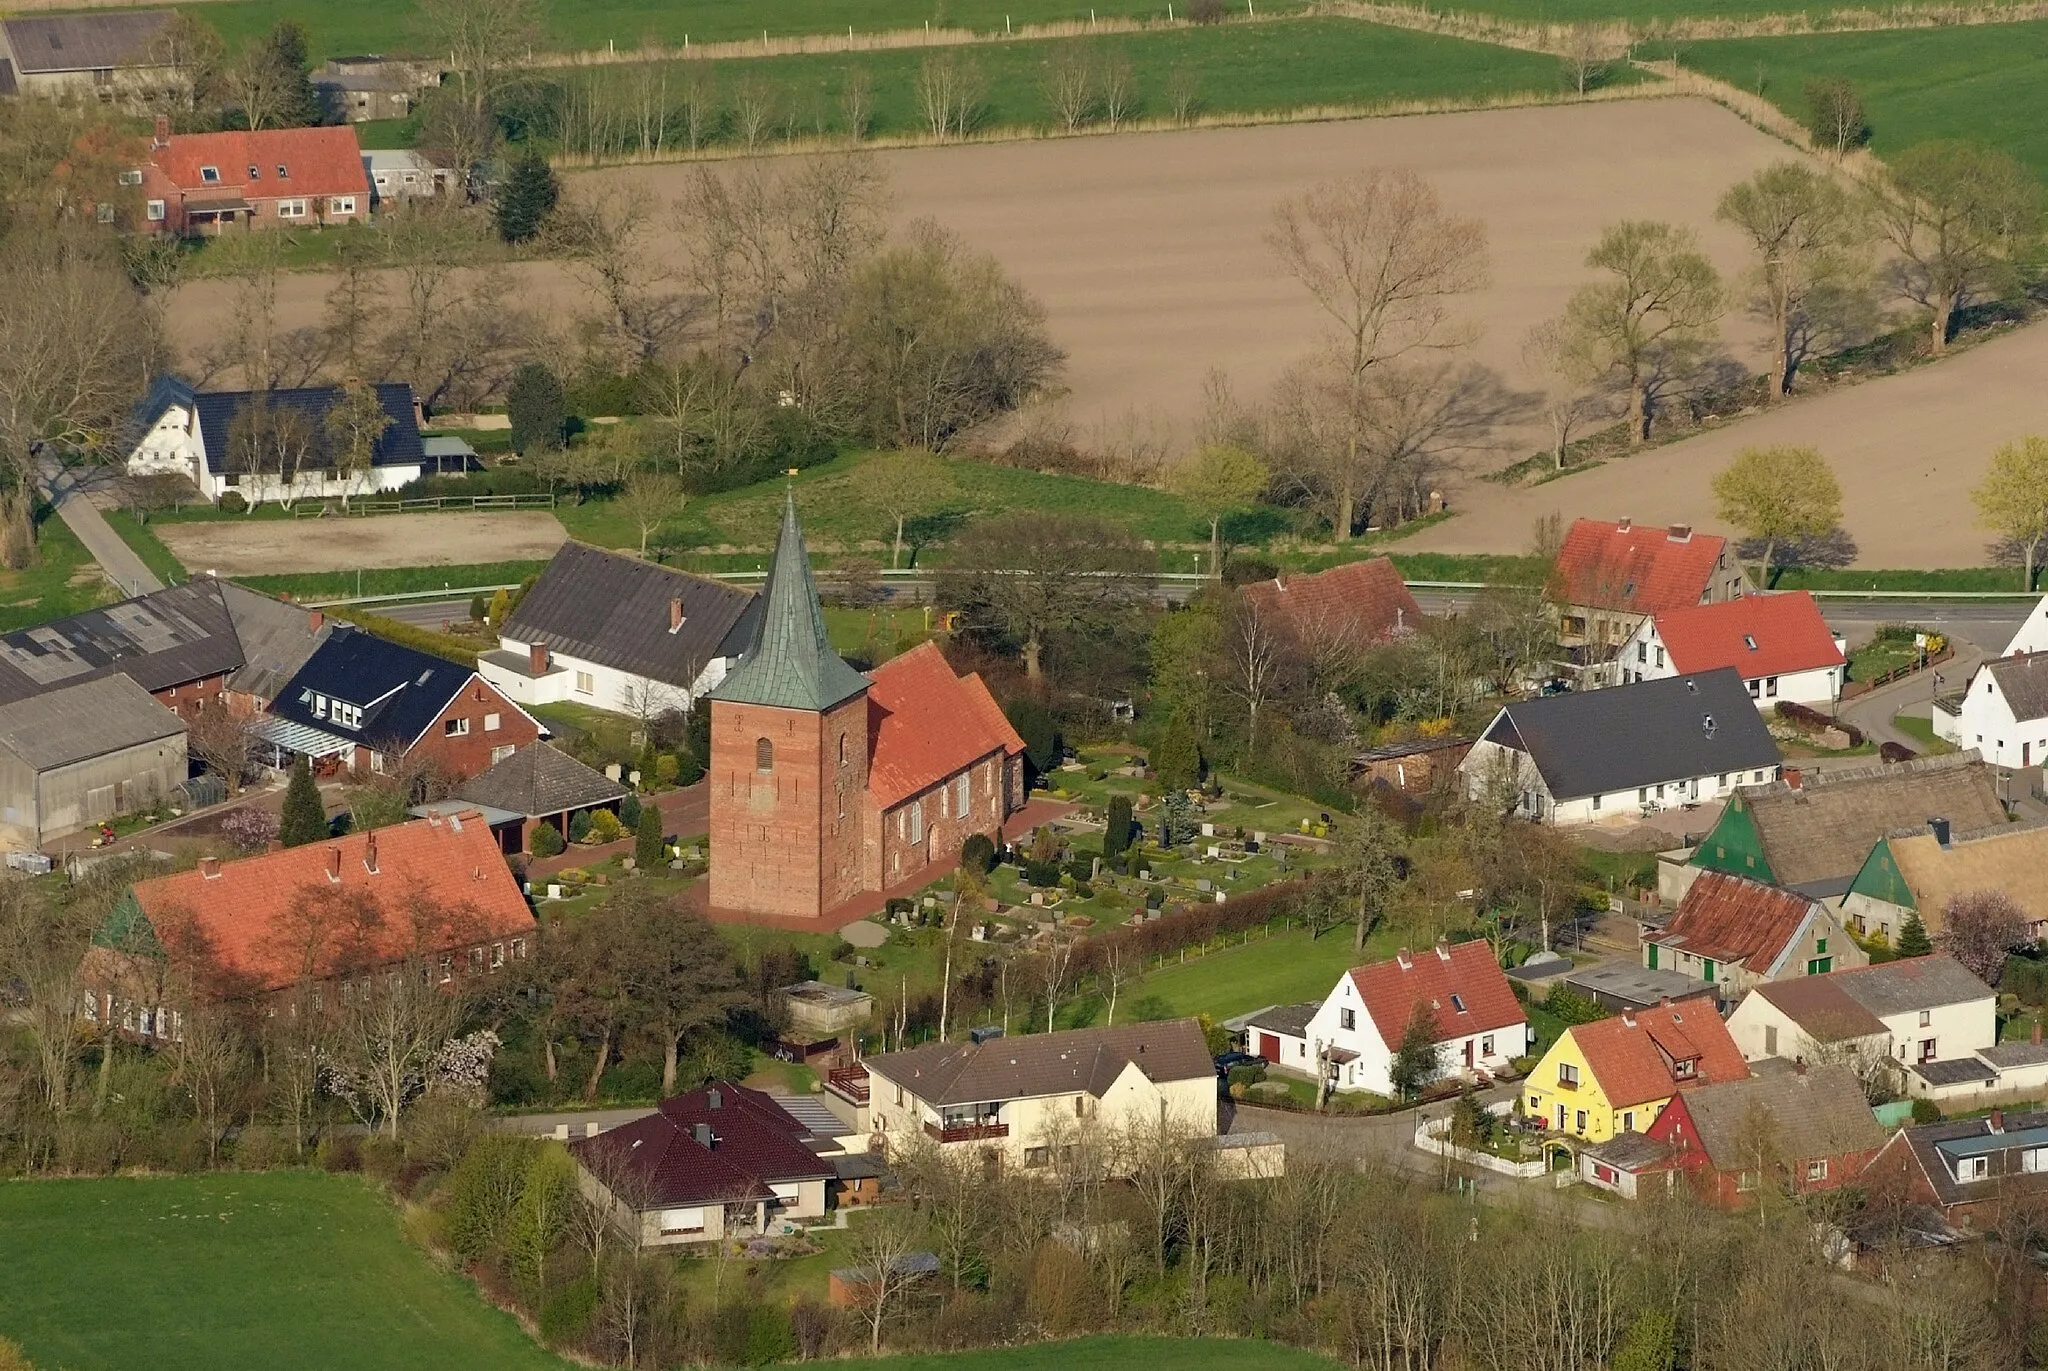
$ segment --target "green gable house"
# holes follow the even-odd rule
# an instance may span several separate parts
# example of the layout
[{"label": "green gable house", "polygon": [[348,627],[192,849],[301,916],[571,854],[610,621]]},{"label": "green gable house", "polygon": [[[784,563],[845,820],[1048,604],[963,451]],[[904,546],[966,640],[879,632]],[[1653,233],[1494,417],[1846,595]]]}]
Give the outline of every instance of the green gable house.
[{"label": "green gable house", "polygon": [[2048,871],[2048,827],[2018,827],[2003,823],[1973,833],[1956,832],[1947,820],[1936,818],[1913,829],[1888,834],[1874,844],[1840,904],[1844,920],[1857,934],[1895,944],[1908,913],[1917,912],[1930,937],[1940,934],[1947,926],[1946,907],[1954,896],[1982,890],[2001,890],[2021,906],[2036,940],[2048,931],[2048,891],[2041,876]]},{"label": "green gable house", "polygon": [[1770,784],[1739,788],[1726,804],[1716,824],[1686,860],[1685,867],[1666,876],[1677,888],[1662,891],[1668,899],[1681,898],[1698,871],[1719,871],[1792,889],[1814,898],[1840,897],[1847,892],[1877,843],[1891,833],[1924,828],[1930,817],[1945,818],[1954,832],[1976,831],[2006,822],[1991,770],[1972,751],[1887,765],[1799,776]]}]

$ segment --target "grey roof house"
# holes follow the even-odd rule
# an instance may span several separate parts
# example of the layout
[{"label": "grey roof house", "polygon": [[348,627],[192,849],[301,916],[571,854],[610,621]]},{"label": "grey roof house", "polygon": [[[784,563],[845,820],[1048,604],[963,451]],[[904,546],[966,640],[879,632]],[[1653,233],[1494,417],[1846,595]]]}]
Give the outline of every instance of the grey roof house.
[{"label": "grey roof house", "polygon": [[1778,777],[1781,756],[1737,669],[1731,668],[1640,682],[1604,690],[1540,697],[1504,705],[1460,767],[1470,799],[1496,801],[1538,821],[1566,824],[1624,818],[1725,797],[1739,786],[1763,784]]},{"label": "grey roof house", "polygon": [[542,822],[552,823],[559,834],[566,834],[574,813],[599,808],[613,809],[629,794],[627,787],[542,741],[527,745],[457,786],[450,799],[415,808],[415,813],[479,809],[509,855],[528,849],[533,833]]},{"label": "grey roof house", "polygon": [[128,676],[116,671],[0,703],[0,844],[12,849],[34,849],[53,839],[132,811],[152,808],[187,778],[185,723]]},{"label": "grey roof house", "polygon": [[90,89],[109,99],[128,93],[126,88],[146,82],[152,73],[167,65],[159,51],[159,39],[174,13],[169,10],[135,10],[63,15],[27,15],[0,20],[0,95],[58,96],[73,91]]},{"label": "grey roof house", "polygon": [[524,705],[572,702],[642,718],[692,706],[695,699],[721,682],[755,629],[760,596],[720,582],[571,541],[563,545],[499,631],[499,648],[480,657],[479,671],[508,697]]}]

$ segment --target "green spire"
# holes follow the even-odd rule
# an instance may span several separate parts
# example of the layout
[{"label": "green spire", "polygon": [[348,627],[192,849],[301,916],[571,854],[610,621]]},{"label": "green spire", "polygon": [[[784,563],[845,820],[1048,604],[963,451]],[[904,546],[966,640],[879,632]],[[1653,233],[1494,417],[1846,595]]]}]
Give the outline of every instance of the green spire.
[{"label": "green spire", "polygon": [[715,700],[822,712],[865,690],[870,683],[837,655],[830,645],[791,490],[787,496],[777,546],[766,583],[758,637],[729,675],[709,695]]}]

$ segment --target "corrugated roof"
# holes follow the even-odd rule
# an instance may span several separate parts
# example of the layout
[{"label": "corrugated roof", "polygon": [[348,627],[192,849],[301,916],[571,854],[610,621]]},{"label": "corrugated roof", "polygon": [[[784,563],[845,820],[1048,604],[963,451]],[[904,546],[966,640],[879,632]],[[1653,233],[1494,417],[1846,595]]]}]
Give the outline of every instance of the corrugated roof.
[{"label": "corrugated roof", "polygon": [[765,591],[759,627],[741,660],[710,697],[724,701],[821,712],[868,689],[868,680],[838,657],[830,643],[796,511],[793,490],[788,493],[777,546]]},{"label": "corrugated roof", "polygon": [[1526,751],[1555,801],[1626,791],[1701,776],[1726,775],[1778,767],[1780,755],[1738,672],[1726,669],[1508,703],[1487,731],[1484,738]]},{"label": "corrugated roof", "polygon": [[66,15],[13,17],[0,22],[18,71],[23,75],[139,66],[151,62],[151,47],[174,14],[167,9]]},{"label": "corrugated roof", "polygon": [[[992,754],[1019,755],[1025,747],[978,675],[958,676],[935,643],[926,642],[873,671],[868,696],[870,740],[869,797],[884,811]],[[986,810],[992,821],[1001,817],[996,810]]]},{"label": "corrugated roof", "polygon": [[1660,612],[1655,617],[1655,627],[1675,670],[1691,673],[1732,666],[1748,679],[1843,666],[1845,659],[1810,592],[1798,591],[1780,594],[1748,595],[1731,601]]},{"label": "corrugated roof", "polygon": [[1361,647],[1381,644],[1399,633],[1414,631],[1423,622],[1423,612],[1392,561],[1384,556],[1337,566],[1315,574],[1280,577],[1246,585],[1241,593],[1262,610],[1279,614],[1299,632],[1323,640],[1342,639]]},{"label": "corrugated roof", "polygon": [[[561,546],[502,629],[503,637],[522,644],[540,643],[553,651],[663,683],[681,691],[690,689],[711,659],[738,654],[735,630],[757,597],[750,592],[709,579],[571,541]],[[671,605],[681,600],[682,625],[671,633]]]},{"label": "corrugated roof", "polygon": [[1818,905],[1804,895],[1745,878],[1711,870],[1701,872],[1689,887],[1675,914],[1661,929],[1645,934],[1642,941],[1678,948],[1691,954],[1720,962],[1741,964],[1757,975],[1766,975]]},{"label": "corrugated roof", "polygon": [[1404,950],[1394,958],[1353,969],[1349,975],[1383,1043],[1396,1048],[1417,1009],[1425,1007],[1433,1014],[1438,1042],[1524,1023],[1527,1017],[1486,941],[1478,939],[1453,946],[1442,944],[1413,953]]},{"label": "corrugated roof", "polygon": [[0,705],[0,745],[15,753],[34,771],[43,771],[162,739],[182,737],[186,727],[174,712],[163,706],[126,675],[116,673]]},{"label": "corrugated roof", "polygon": [[1768,1129],[1770,1148],[1786,1163],[1877,1151],[1887,1137],[1869,1108],[1863,1088],[1853,1071],[1843,1066],[1815,1066],[1803,1072],[1785,1069],[1767,1071],[1747,1079],[1712,1084],[1682,1093],[1681,1102],[1712,1164],[1719,1170],[1736,1171],[1754,1167],[1755,1130]]},{"label": "corrugated roof", "polygon": [[87,680],[118,671],[135,680],[144,690],[153,691],[237,670],[243,663],[243,651],[219,586],[209,578],[199,579],[0,636],[0,703],[26,698],[63,683]]},{"label": "corrugated roof", "polygon": [[1708,591],[1726,544],[1719,536],[1691,533],[1679,538],[1667,527],[1578,519],[1568,530],[1556,562],[1561,594],[1566,603],[1648,614],[1699,605]]},{"label": "corrugated roof", "polygon": [[542,741],[520,749],[457,787],[455,798],[529,817],[547,816],[621,800],[628,792],[626,787]]},{"label": "corrugated roof", "polygon": [[999,1038],[980,1044],[932,1044],[866,1058],[867,1068],[931,1105],[985,1103],[1081,1092],[1101,1095],[1132,1062],[1153,1082],[1210,1078],[1216,1070],[1200,1026],[1193,1018]]},{"label": "corrugated roof", "polygon": [[1808,772],[1797,790],[1782,782],[1741,792],[1741,800],[1756,831],[1774,880],[1789,887],[1854,877],[1878,840],[1901,829],[1922,826],[1929,817],[1949,818],[1955,831],[1973,831],[2005,822],[1991,772],[1973,751],[1891,765],[1832,772]]}]

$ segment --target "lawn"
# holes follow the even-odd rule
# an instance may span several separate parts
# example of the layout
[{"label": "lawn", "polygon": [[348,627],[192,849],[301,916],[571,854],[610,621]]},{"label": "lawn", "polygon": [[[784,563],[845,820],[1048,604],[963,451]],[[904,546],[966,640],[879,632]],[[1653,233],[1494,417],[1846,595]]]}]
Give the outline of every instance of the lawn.
[{"label": "lawn", "polygon": [[1062,1342],[945,1354],[834,1361],[834,1371],[1123,1371],[1136,1366],[1156,1366],[1178,1371],[1331,1371],[1337,1363],[1315,1353],[1264,1341],[1209,1338],[1161,1338],[1137,1336],[1097,1336]]},{"label": "lawn", "polygon": [[116,594],[67,525],[53,514],[46,514],[38,529],[38,562],[22,570],[0,570],[0,633],[75,614],[115,599]]},{"label": "lawn", "polygon": [[[1432,11],[1465,10],[1527,23],[1570,23],[1584,20],[1601,21],[1634,20],[1638,30],[1687,18],[1738,20],[1770,15],[1824,15],[1837,12],[1869,15],[1871,7],[1846,0],[1677,0],[1676,4],[1668,0],[1458,0],[1450,6],[1428,6]],[[1995,8],[2001,0],[1992,0],[1985,8]],[[1637,56],[1645,55],[1639,46]]]},{"label": "lawn", "polygon": [[[1806,83],[1821,78],[1846,78],[1859,90],[1871,125],[1873,150],[1887,156],[1929,139],[1971,139],[2012,153],[2043,179],[2048,179],[2048,122],[2040,118],[2041,92],[2048,87],[2048,21],[1693,43],[1683,46],[1683,64],[1751,91],[1757,90],[1794,117],[1804,119]],[[2007,586],[2019,578],[2006,572]]]},{"label": "lawn", "polygon": [[1954,744],[1936,735],[1930,718],[1902,713],[1894,716],[1892,723],[1893,727],[1913,740],[1916,750],[1923,755],[1943,755],[1957,750]]},{"label": "lawn", "polygon": [[[1062,128],[1045,95],[1047,64],[1076,47],[1126,61],[1133,75],[1134,118],[1166,119],[1176,114],[1168,97],[1169,80],[1194,83],[1193,113],[1210,116],[1256,116],[1317,107],[1357,110],[1434,101],[1465,105],[1562,93],[1559,62],[1547,55],[1343,18],[1303,19],[983,45],[963,50],[980,75],[983,93],[975,132]],[[930,52],[915,47],[853,54],[822,53],[712,62],[719,139],[735,139],[730,103],[745,83],[775,91],[780,126],[803,138],[845,132],[838,94],[855,74],[864,74],[873,96],[869,133],[880,138],[924,135],[928,130],[918,97],[919,73]],[[1633,68],[1616,72],[1616,81],[1654,80]],[[683,90],[682,72],[672,63],[670,90]],[[701,75],[708,64],[692,62],[688,69]]]},{"label": "lawn", "polygon": [[0,1326],[40,1366],[78,1371],[210,1371],[224,1367],[291,1367],[298,1371],[515,1371],[566,1366],[536,1346],[511,1318],[485,1305],[462,1279],[442,1271],[403,1238],[394,1212],[358,1179],[303,1171],[185,1177],[12,1182],[0,1186],[0,1233],[6,1234],[7,1279],[0,1283]]},{"label": "lawn", "polygon": [[1911,637],[1878,636],[1851,649],[1847,655],[1847,681],[1873,682],[1886,673],[1917,662],[1923,654]]},{"label": "lawn", "polygon": [[530,575],[537,575],[547,564],[539,561],[515,561],[501,563],[262,575],[236,578],[242,583],[264,593],[303,600],[387,596],[454,588],[514,585]]},{"label": "lawn", "polygon": [[1135,1014],[1158,1019],[1206,1014],[1218,1021],[1273,1005],[1323,999],[1346,969],[1391,955],[1401,938],[1385,930],[1371,937],[1363,954],[1353,952],[1351,929],[1339,927],[1315,939],[1299,927],[1202,956],[1191,948],[1185,961],[1174,961],[1125,989],[1118,1008],[1120,1020]]},{"label": "lawn", "polygon": [[189,579],[189,572],[178,559],[145,524],[138,522],[127,510],[109,509],[103,511],[103,517],[116,534],[139,556],[152,573],[167,585],[178,584]]}]

